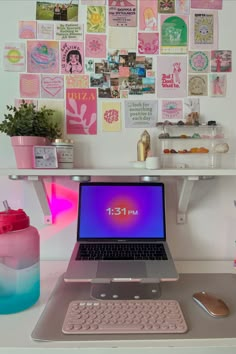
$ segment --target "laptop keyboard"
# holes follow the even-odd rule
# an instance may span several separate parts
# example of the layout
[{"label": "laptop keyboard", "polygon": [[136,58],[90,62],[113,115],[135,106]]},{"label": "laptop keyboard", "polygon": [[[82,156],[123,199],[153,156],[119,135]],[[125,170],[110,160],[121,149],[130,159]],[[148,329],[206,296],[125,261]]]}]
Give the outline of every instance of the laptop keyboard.
[{"label": "laptop keyboard", "polygon": [[178,301],[172,300],[121,300],[123,301],[113,300],[92,301],[86,300],[79,300],[70,302],[61,331],[66,334],[122,334],[173,333],[183,333],[187,331],[187,326],[181,309]]},{"label": "laptop keyboard", "polygon": [[76,259],[79,260],[167,260],[167,256],[163,244],[142,244],[136,243],[138,244],[80,244],[78,253]]}]

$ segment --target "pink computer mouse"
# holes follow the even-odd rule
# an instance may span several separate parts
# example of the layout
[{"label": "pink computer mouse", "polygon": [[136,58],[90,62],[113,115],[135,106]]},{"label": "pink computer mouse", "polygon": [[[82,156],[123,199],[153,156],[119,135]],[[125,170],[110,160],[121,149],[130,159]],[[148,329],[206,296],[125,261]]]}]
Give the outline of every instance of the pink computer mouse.
[{"label": "pink computer mouse", "polygon": [[228,306],[226,305],[224,301],[216,297],[215,295],[203,291],[193,294],[193,298],[195,302],[199,304],[208,314],[214,317],[223,317],[228,316],[230,311],[229,310]]}]

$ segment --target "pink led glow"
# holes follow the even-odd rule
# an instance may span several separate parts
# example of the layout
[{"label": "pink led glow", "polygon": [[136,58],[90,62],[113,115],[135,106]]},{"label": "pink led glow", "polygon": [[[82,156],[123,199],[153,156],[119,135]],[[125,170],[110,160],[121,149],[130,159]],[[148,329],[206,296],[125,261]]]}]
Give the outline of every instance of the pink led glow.
[{"label": "pink led glow", "polygon": [[72,223],[76,220],[78,211],[78,192],[65,187],[55,183],[45,183],[45,187],[48,192],[48,195],[50,195],[50,189],[51,191],[51,197],[49,201],[49,204],[52,215],[53,223],[50,227],[47,226],[40,230],[40,238],[45,240],[50,238],[59,232],[66,228]]}]

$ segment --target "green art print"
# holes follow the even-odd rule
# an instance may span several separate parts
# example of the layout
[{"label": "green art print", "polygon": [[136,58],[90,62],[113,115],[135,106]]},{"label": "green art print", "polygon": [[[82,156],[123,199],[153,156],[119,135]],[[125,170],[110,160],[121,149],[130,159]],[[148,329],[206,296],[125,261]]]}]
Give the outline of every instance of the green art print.
[{"label": "green art print", "polygon": [[209,58],[209,54],[208,52],[198,51],[190,51],[189,54],[189,72],[196,72],[200,73],[209,72],[209,66],[210,62]]},{"label": "green art print", "polygon": [[177,54],[187,54],[188,38],[187,16],[169,16],[161,15],[161,54],[168,54],[172,53]]},{"label": "green art print", "polygon": [[92,33],[102,33],[106,32],[106,7],[104,6],[88,6],[87,9],[87,32]]}]

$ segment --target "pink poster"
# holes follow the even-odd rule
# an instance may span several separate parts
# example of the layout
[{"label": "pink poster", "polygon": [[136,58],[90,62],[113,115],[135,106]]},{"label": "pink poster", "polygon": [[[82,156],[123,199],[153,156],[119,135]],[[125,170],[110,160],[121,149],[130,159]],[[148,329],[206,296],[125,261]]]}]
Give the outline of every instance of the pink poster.
[{"label": "pink poster", "polygon": [[41,97],[44,98],[64,98],[64,76],[62,75],[42,75],[41,78]]},{"label": "pink poster", "polygon": [[86,34],[85,44],[86,42],[85,56],[91,58],[106,58],[106,52],[107,54],[106,45],[106,35],[96,34]]},{"label": "pink poster", "polygon": [[66,88],[89,88],[89,75],[77,75],[69,74],[71,75],[66,75],[65,79],[66,81]]},{"label": "pink poster", "polygon": [[31,73],[59,73],[59,48],[58,41],[41,41],[33,40],[31,41],[27,41],[27,71]]},{"label": "pink poster", "polygon": [[192,0],[176,0],[176,14],[184,15],[188,15],[190,11],[190,1]]},{"label": "pink poster", "polygon": [[232,51],[230,50],[214,50],[216,51],[211,51],[211,72],[232,72]]},{"label": "pink poster", "polygon": [[28,98],[38,98],[40,95],[40,76],[37,74],[20,74],[20,81],[19,79],[20,87],[20,96],[23,98],[27,97]]},{"label": "pink poster", "polygon": [[144,31],[157,31],[158,27],[158,23],[157,18],[158,18],[157,9],[157,0],[140,0],[139,11],[139,30]]},{"label": "pink poster", "polygon": [[215,9],[217,10],[222,9],[222,0],[191,0],[191,8],[206,9]]},{"label": "pink poster", "polygon": [[215,97],[222,97],[226,96],[227,79],[227,75],[225,74],[210,74],[209,81],[210,85],[209,90],[209,95]]},{"label": "pink poster", "polygon": [[24,39],[35,39],[36,37],[36,25],[37,27],[36,21],[19,21],[19,38]]},{"label": "pink poster", "polygon": [[138,35],[138,53],[141,54],[151,54],[149,55],[158,54],[159,52],[159,33],[145,33],[139,32]]},{"label": "pink poster", "polygon": [[136,27],[137,25],[137,0],[109,0],[109,25],[115,27],[119,26],[124,27]]},{"label": "pink poster", "polygon": [[157,93],[158,97],[169,98],[176,98],[183,97],[187,96],[187,58],[182,56],[159,56],[157,59]]},{"label": "pink poster", "polygon": [[92,88],[88,89],[84,88],[72,88],[66,90],[66,122],[67,134],[72,134],[93,135],[97,134],[97,93],[96,89]]},{"label": "pink poster", "polygon": [[161,120],[163,121],[168,120],[172,122],[178,122],[178,121],[183,119],[183,101],[181,100],[175,100],[171,99],[173,100],[163,100],[162,103],[161,113],[162,111]]},{"label": "pink poster", "polygon": [[69,42],[61,42],[61,73],[64,74],[79,74],[84,73],[84,43],[82,42],[73,42],[67,41]]}]

